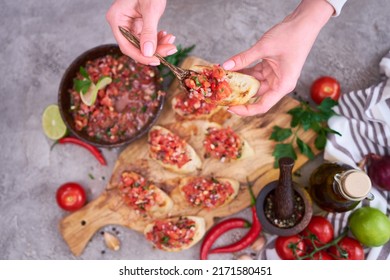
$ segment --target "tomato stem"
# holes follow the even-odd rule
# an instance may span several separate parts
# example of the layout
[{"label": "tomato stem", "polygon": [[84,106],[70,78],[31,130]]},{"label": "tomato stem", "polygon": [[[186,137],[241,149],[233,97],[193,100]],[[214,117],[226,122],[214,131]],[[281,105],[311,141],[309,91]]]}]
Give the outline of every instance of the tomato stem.
[{"label": "tomato stem", "polygon": [[322,246],[318,247],[315,245],[314,238],[312,237],[308,237],[310,238],[312,243],[313,243],[314,250],[309,254],[304,255],[302,256],[298,256],[296,250],[296,248],[292,247],[293,252],[296,258],[300,260],[307,259],[313,259],[315,254],[319,252],[327,249],[330,247],[334,246],[338,246],[337,244],[345,237],[347,236],[349,228],[347,226],[342,233],[337,237],[328,243],[327,243]]}]

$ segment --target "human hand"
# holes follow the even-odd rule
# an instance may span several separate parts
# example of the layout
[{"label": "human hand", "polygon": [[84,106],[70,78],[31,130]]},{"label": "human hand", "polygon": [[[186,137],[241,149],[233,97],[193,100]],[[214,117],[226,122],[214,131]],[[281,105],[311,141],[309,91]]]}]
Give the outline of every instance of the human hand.
[{"label": "human hand", "polygon": [[[273,106],[284,96],[291,92],[295,87],[305,61],[319,32],[332,15],[334,11],[333,7],[324,0],[303,0],[296,10],[283,21],[273,27],[263,35],[257,43],[249,49],[233,57],[224,63],[223,66],[226,70],[240,71],[253,76],[259,80],[261,84],[260,88],[257,94],[259,98],[255,103],[247,105],[233,106],[228,110],[240,116],[247,116],[265,113]],[[259,60],[262,60],[251,68],[241,69]]]},{"label": "human hand", "polygon": [[[171,55],[177,51],[176,47],[173,43],[176,37],[164,31],[157,33],[157,28],[159,20],[165,10],[166,0],[116,0],[106,14],[106,18],[110,25],[115,38],[122,52],[140,63],[152,65],[159,65],[160,61],[152,55],[156,52],[163,56]],[[127,27],[132,33],[140,37],[141,50],[138,49],[125,39],[119,30],[119,26]]]}]

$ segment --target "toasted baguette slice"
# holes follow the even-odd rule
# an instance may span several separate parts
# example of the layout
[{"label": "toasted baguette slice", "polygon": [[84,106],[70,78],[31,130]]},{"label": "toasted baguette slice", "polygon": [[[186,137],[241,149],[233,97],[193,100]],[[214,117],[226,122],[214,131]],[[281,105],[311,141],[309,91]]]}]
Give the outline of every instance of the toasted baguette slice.
[{"label": "toasted baguette slice", "polygon": [[[232,93],[227,97],[214,103],[221,106],[230,106],[247,104],[250,99],[255,96],[258,91],[260,87],[260,82],[255,78],[249,75],[243,74],[238,72],[226,71],[226,79],[230,86]],[[189,69],[202,74],[203,69],[212,69],[212,67],[208,66],[194,65]],[[211,102],[207,98],[206,101]]]},{"label": "toasted baguette slice", "polygon": [[[200,158],[192,147],[192,146],[187,143],[187,142],[183,140],[185,144],[185,149],[189,157],[190,161],[189,161],[180,167],[176,165],[165,163],[161,160],[155,159],[159,164],[165,168],[174,172],[183,174],[190,173],[191,173],[201,168],[202,163]],[[150,147],[150,135],[152,131],[157,130],[163,134],[171,134],[175,135],[174,133],[163,127],[159,126],[153,126],[149,132],[149,149]]]},{"label": "toasted baguette slice", "polygon": [[[241,135],[237,134],[241,140],[243,144],[241,153],[241,157],[237,159],[233,159],[233,161],[238,161],[246,159],[251,157],[254,155],[254,151],[250,145]],[[208,128],[211,128],[222,129],[223,127],[217,123],[211,122],[207,123],[205,123],[204,126],[203,131],[205,135],[208,133]]]},{"label": "toasted baguette slice", "polygon": [[[161,243],[157,244],[152,240],[148,239],[148,233],[152,234],[155,225],[157,221],[155,221],[147,225],[144,230],[144,234],[148,241],[159,249],[170,252],[178,252],[189,248],[193,246],[202,239],[206,231],[206,227],[204,218],[195,216],[186,216],[182,217],[178,217],[161,220],[162,221],[170,222],[176,223],[180,219],[186,218],[195,222],[194,234],[190,242],[186,244],[182,244],[181,246],[177,247],[170,247],[165,244]],[[160,243],[162,239],[157,237],[155,240],[159,240]]]},{"label": "toasted baguette slice", "polygon": [[190,114],[176,107],[178,100],[178,95],[177,95],[173,97],[172,102],[172,110],[178,115],[184,118],[192,120],[198,119],[201,120],[209,119],[210,118],[223,108],[222,106],[217,106],[213,109],[207,114],[197,114],[199,115],[194,114]]},{"label": "toasted baguette slice", "polygon": [[[157,195],[158,200],[154,201],[154,205],[151,206],[150,209],[144,210],[143,211],[154,217],[159,217],[166,216],[168,212],[172,209],[173,205],[172,199],[163,191],[159,188],[153,183],[149,181],[144,181],[148,187],[145,189],[146,195],[144,196],[148,199],[152,197],[153,198]],[[135,178],[144,177],[136,172],[130,171],[126,171],[121,174],[127,173],[128,176]],[[127,205],[139,211],[142,210],[136,205]],[[123,197],[126,203],[126,195],[122,193],[122,199]],[[137,193],[137,197],[140,198],[138,191]],[[121,193],[121,186],[119,186],[119,190]],[[142,187],[141,185],[137,187]]]},{"label": "toasted baguette slice", "polygon": [[[214,179],[222,183],[230,183],[233,189],[233,193],[221,204],[214,207],[209,207],[202,202],[201,203],[200,207],[211,209],[222,207],[228,204],[233,200],[235,199],[239,191],[240,185],[240,183],[236,180],[228,178],[216,177]],[[197,179],[196,177],[188,178],[189,177],[182,179],[179,186],[178,187],[179,192],[180,190],[180,194],[183,198],[189,204],[193,207],[197,207],[197,205],[195,205],[186,199],[186,195],[183,189],[187,184],[191,183],[192,180]],[[213,178],[210,179],[213,180]]]}]

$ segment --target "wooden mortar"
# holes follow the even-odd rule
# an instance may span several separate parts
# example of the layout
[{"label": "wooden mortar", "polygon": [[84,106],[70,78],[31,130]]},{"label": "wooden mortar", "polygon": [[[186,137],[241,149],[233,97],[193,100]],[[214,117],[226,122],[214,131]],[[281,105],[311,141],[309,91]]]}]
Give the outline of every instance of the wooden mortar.
[{"label": "wooden mortar", "polygon": [[[279,159],[279,166],[280,170],[279,179],[268,184],[260,191],[256,201],[256,205],[258,218],[263,228],[266,232],[280,236],[288,236],[296,234],[302,231],[309,223],[313,213],[311,198],[307,191],[292,181],[292,171],[294,164],[294,160],[288,157]],[[293,225],[283,227],[275,225],[275,222],[271,222],[267,216],[265,208],[267,203],[272,202],[272,208],[274,216],[273,219],[281,220],[282,221],[290,219],[296,210],[295,209],[296,199],[302,199],[304,208],[302,217],[296,221]]]}]

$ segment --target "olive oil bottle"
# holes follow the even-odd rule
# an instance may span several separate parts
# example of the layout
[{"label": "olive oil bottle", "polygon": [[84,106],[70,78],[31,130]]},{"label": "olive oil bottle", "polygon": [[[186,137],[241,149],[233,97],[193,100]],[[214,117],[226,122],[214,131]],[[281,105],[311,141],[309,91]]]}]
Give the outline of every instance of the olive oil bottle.
[{"label": "olive oil bottle", "polygon": [[372,200],[374,196],[370,193],[371,187],[371,180],[365,172],[355,169],[350,166],[336,163],[324,163],[314,170],[309,179],[310,190],[310,194],[314,202],[321,208],[326,211],[333,212],[345,212],[353,209],[364,199]]}]

